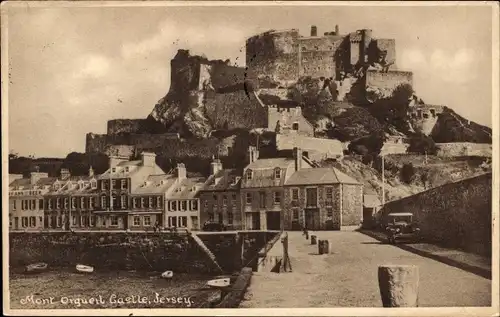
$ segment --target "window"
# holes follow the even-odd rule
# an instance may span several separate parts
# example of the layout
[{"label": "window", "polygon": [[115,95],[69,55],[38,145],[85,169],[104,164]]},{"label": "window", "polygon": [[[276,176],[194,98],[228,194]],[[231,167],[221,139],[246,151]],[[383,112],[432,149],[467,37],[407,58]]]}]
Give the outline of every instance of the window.
[{"label": "window", "polygon": [[57,198],[56,201],[56,209],[60,209],[60,198]]},{"label": "window", "polygon": [[68,209],[69,201],[69,199],[68,198],[64,198],[64,209]]},{"label": "window", "polygon": [[141,208],[144,208],[145,206],[145,201],[144,197],[141,197],[140,200],[140,204]]},{"label": "window", "polygon": [[17,206],[16,208],[17,202],[18,201],[14,199],[13,202],[13,210],[16,210]]},{"label": "window", "polygon": [[327,210],[327,217],[333,217],[333,208],[329,207],[325,210]]},{"label": "window", "polygon": [[144,223],[143,221],[144,226],[151,226],[151,220],[150,216],[144,216]]},{"label": "window", "polygon": [[97,189],[97,183],[94,179],[91,183],[91,188],[93,189]]},{"label": "window", "polygon": [[89,209],[92,210],[94,209],[94,202],[93,197],[89,197]]},{"label": "window", "polygon": [[120,199],[121,209],[125,209],[126,207],[126,197],[125,195],[121,195]]},{"label": "window", "polygon": [[149,208],[153,208],[153,197],[149,197],[148,200],[148,206]]},{"label": "window", "polygon": [[101,207],[102,209],[106,208],[106,196],[102,196],[101,199]]},{"label": "window", "polygon": [[177,227],[177,217],[173,216],[169,216],[171,217],[168,217],[168,226],[171,227]]},{"label": "window", "polygon": [[333,199],[333,188],[331,187],[327,187],[326,190],[326,200],[327,202],[331,202]]},{"label": "window", "polygon": [[36,227],[36,217],[32,216],[30,217],[29,218],[29,223],[30,227]]},{"label": "window", "polygon": [[252,194],[250,193],[246,193],[246,204],[251,204],[252,202]]},{"label": "window", "polygon": [[22,217],[22,227],[24,228],[28,227],[28,217]]},{"label": "window", "polygon": [[113,189],[117,188],[116,185],[116,180],[112,180],[111,183],[111,189]]},{"label": "window", "polygon": [[222,224],[223,222],[223,214],[224,213],[220,212],[218,214],[218,222]]},{"label": "window", "polygon": [[275,192],[274,195],[274,203],[276,204],[280,204],[281,202],[281,192]]},{"label": "window", "polygon": [[253,171],[249,169],[248,171],[247,169],[246,176],[247,180],[251,180],[253,176]]},{"label": "window", "polygon": [[80,208],[83,209],[85,208],[85,201],[84,197],[81,197],[80,200]]},{"label": "window", "polygon": [[126,181],[127,180],[123,179],[121,181],[121,188],[122,190],[126,189]]},{"label": "window", "polygon": [[139,216],[134,216],[133,219],[133,225],[136,226],[140,226],[141,224],[141,217]]},{"label": "window", "polygon": [[187,218],[186,216],[183,216],[179,217],[179,227],[185,228],[186,226],[187,228]]},{"label": "window", "polygon": [[130,170],[128,166],[125,167],[125,172],[129,172],[129,170]]},{"label": "window", "polygon": [[193,200],[191,203],[191,210],[196,211],[198,210],[198,202],[197,200]]},{"label": "window", "polygon": [[204,203],[204,207],[207,208],[208,208],[208,200],[205,200]]},{"label": "window", "polygon": [[294,220],[298,220],[299,216],[299,210],[297,209],[293,209],[293,218]]},{"label": "window", "polygon": [[62,216],[58,216],[57,219],[56,223],[56,227],[60,228],[61,226],[62,228]]},{"label": "window", "polygon": [[306,206],[313,207],[317,206],[317,188],[307,188],[306,191]]},{"label": "window", "polygon": [[113,216],[115,215],[111,216],[110,217],[111,226],[118,226],[118,220],[117,216]]},{"label": "window", "polygon": [[103,181],[101,181],[101,190],[104,190],[102,191],[106,190],[106,183],[103,179]]},{"label": "window", "polygon": [[297,201],[299,198],[299,189],[295,188],[293,188],[292,191],[292,200]]},{"label": "window", "polygon": [[223,199],[223,206],[227,206],[227,198],[224,194]]},{"label": "window", "polygon": [[228,224],[232,225],[233,223],[233,213],[228,213]]},{"label": "window", "polygon": [[72,216],[72,225],[75,226],[77,225],[77,217],[76,216]]},{"label": "window", "polygon": [[132,198],[133,208],[136,209],[137,207],[137,199],[136,198]]},{"label": "window", "polygon": [[77,198],[73,197],[71,199],[71,208],[75,209],[76,207],[76,199]]},{"label": "window", "polygon": [[187,209],[187,201],[182,201],[182,211],[186,211]]},{"label": "window", "polygon": [[292,124],[292,130],[294,130],[298,131],[299,129],[299,124],[296,122]]},{"label": "window", "polygon": [[232,196],[232,201],[235,202],[236,200],[236,194],[233,193]]},{"label": "window", "polygon": [[274,175],[275,179],[280,179],[281,177],[281,170],[280,168],[276,168],[274,171]]},{"label": "window", "polygon": [[37,200],[31,200],[31,201],[32,208],[30,209],[35,210],[36,208]]},{"label": "window", "polygon": [[173,211],[177,211],[177,201],[172,201],[171,204],[171,208],[172,206],[171,210]]},{"label": "window", "polygon": [[96,216],[92,215],[90,217],[90,226],[95,226],[95,217]]},{"label": "window", "polygon": [[39,199],[38,202],[39,207],[37,208],[41,210],[44,209],[44,203],[43,199]]},{"label": "window", "polygon": [[266,193],[264,192],[260,192],[259,195],[259,204],[260,208],[265,208],[266,206]]},{"label": "window", "polygon": [[111,171],[113,173],[117,172],[116,171],[116,168],[112,168]]}]

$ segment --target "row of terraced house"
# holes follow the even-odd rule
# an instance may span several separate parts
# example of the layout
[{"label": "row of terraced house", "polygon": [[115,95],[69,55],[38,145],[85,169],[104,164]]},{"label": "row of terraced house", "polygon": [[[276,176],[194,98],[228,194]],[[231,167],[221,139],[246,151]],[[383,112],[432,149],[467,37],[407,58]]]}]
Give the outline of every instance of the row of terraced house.
[{"label": "row of terraced house", "polygon": [[201,230],[206,222],[222,223],[230,230],[298,230],[304,227],[315,230],[339,230],[342,226],[359,225],[363,216],[363,185],[336,169],[315,167],[299,148],[294,148],[292,157],[260,158],[257,148],[250,147],[248,151],[248,165],[242,170],[224,169],[219,159],[212,160],[209,177],[188,177],[185,166],[181,163],[169,173],[165,173],[155,162],[156,154],[143,152],[141,160],[130,160],[126,158],[110,157],[108,171],[95,176],[91,167],[87,176],[72,176],[67,169],[61,169],[60,177],[48,177],[48,173],[32,172],[28,178],[12,175],[9,187],[9,224],[11,230],[89,230],[149,230],[155,227],[183,227],[193,230]]}]

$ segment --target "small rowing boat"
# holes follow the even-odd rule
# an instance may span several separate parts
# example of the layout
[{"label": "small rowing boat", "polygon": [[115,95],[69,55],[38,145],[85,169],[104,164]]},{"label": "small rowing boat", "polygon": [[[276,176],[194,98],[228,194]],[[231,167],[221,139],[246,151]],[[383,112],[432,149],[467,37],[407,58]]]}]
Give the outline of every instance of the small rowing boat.
[{"label": "small rowing boat", "polygon": [[221,288],[228,287],[231,283],[230,278],[228,277],[224,278],[222,278],[210,280],[206,283],[209,286],[213,288]]},{"label": "small rowing boat", "polygon": [[39,262],[41,263],[37,263],[31,264],[26,266],[26,272],[34,273],[36,272],[40,272],[46,270],[48,266],[48,264],[43,262]]},{"label": "small rowing boat", "polygon": [[168,270],[164,272],[161,275],[162,278],[169,279],[173,278],[173,271]]},{"label": "small rowing boat", "polygon": [[85,273],[92,273],[94,270],[95,269],[91,266],[90,266],[79,264],[76,265],[76,269],[78,272]]}]

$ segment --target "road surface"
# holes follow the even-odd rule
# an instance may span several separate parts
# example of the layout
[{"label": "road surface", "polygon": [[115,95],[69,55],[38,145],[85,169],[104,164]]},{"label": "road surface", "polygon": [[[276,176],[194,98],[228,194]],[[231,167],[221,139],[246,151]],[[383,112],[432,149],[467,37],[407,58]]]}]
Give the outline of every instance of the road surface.
[{"label": "road surface", "polygon": [[384,264],[410,264],[419,266],[420,278],[419,307],[481,306],[491,306],[491,280],[473,274],[437,261],[414,254],[392,245],[384,244],[359,232],[339,231],[335,232],[318,232],[318,239],[329,239],[333,243],[331,255],[318,255],[317,245],[313,245],[298,232],[289,232],[289,251],[293,272],[285,273],[255,272],[245,298],[240,304],[240,308],[331,307],[382,307],[378,286],[377,273],[378,266]]}]

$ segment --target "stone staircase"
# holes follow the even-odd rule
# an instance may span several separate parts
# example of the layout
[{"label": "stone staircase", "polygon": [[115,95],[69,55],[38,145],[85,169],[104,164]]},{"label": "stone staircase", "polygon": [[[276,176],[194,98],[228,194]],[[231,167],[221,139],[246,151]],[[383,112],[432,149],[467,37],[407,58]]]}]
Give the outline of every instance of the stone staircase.
[{"label": "stone staircase", "polygon": [[196,243],[204,252],[210,260],[211,262],[220,272],[224,272],[223,270],[218,263],[215,256],[209,249],[205,244],[198,236],[196,233],[191,233],[191,236],[192,238]]}]

